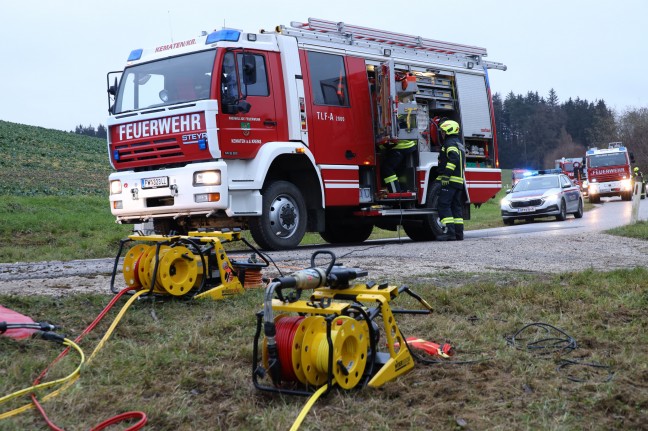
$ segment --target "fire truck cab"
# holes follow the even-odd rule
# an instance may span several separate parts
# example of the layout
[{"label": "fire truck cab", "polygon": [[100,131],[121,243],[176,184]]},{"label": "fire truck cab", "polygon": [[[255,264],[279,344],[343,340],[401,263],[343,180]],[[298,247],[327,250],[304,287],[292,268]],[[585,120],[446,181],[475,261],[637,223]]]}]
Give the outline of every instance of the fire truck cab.
[{"label": "fire truck cab", "polygon": [[629,201],[632,197],[633,188],[632,184],[631,163],[634,163],[634,155],[620,142],[614,142],[609,144],[607,149],[590,148],[586,153],[585,162],[585,166],[587,173],[587,182],[588,198],[590,203],[599,203],[601,197],[608,196],[619,196],[624,200]]},{"label": "fire truck cab", "polygon": [[[118,223],[139,223],[152,221],[157,233],[182,232],[198,228],[248,228],[257,244],[268,250],[296,248],[306,231],[319,232],[328,243],[361,242],[368,238],[374,226],[395,230],[400,225],[413,240],[431,240],[444,231],[437,214],[435,181],[440,142],[434,119],[443,116],[459,122],[466,147],[466,204],[480,204],[495,196],[502,186],[487,69],[507,70],[503,64],[484,61],[485,49],[310,18],[307,22],[254,33],[224,29],[146,50],[132,50],[124,71],[108,73],[109,111],[108,153],[115,172],[110,175],[110,205]],[[381,179],[381,148],[402,140],[416,140],[417,151],[404,164],[399,178],[403,193],[387,193]]]}]

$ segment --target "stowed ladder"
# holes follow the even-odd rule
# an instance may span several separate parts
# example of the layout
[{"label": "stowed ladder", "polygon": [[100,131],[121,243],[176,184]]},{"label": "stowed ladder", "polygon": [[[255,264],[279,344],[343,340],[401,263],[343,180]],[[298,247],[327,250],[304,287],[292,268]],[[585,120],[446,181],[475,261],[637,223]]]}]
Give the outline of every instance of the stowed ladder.
[{"label": "stowed ladder", "polygon": [[392,52],[407,56],[412,55],[420,56],[425,53],[441,56],[446,59],[464,62],[471,61],[475,63],[482,63],[486,68],[506,70],[506,66],[500,63],[482,61],[482,57],[487,56],[487,50],[481,47],[441,41],[405,34],[336,22],[314,18],[309,18],[307,23],[291,22],[289,27],[281,25],[276,30],[282,34],[293,36],[299,39],[306,39],[313,44],[341,44],[363,48],[373,49],[382,55],[389,56]]}]

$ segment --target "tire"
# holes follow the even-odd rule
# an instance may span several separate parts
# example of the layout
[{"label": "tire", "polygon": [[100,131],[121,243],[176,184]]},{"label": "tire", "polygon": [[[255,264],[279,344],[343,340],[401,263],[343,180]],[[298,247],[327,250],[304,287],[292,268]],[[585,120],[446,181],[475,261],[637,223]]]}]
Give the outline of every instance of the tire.
[{"label": "tire", "polygon": [[578,219],[582,218],[583,216],[583,203],[582,199],[579,199],[579,202],[577,211],[574,213],[574,217]]},{"label": "tire", "polygon": [[253,240],[264,250],[287,250],[297,247],[305,234],[307,223],[307,213],[304,199],[299,189],[292,183],[285,181],[276,181],[269,184],[262,192],[262,215],[251,219],[249,227]]},{"label": "tire", "polygon": [[326,231],[320,232],[320,236],[327,242],[332,244],[353,243],[361,243],[368,239],[373,230],[373,225],[369,224],[356,223],[348,224],[326,224]]},{"label": "tire", "polygon": [[589,199],[589,203],[594,204],[600,203],[600,197],[598,196],[589,196],[588,201]]},{"label": "tire", "polygon": [[566,210],[566,204],[564,200],[565,199],[562,199],[560,205],[560,212],[556,217],[556,218],[558,221],[562,221],[566,220],[567,215]]},{"label": "tire", "polygon": [[630,201],[632,198],[632,193],[631,191],[629,192],[625,192],[621,194],[621,199],[624,201]]},{"label": "tire", "polygon": [[414,223],[404,223],[403,228],[405,232],[412,240],[417,242],[424,241],[430,241],[434,240],[439,236],[443,235],[444,231],[438,213],[438,201],[441,187],[441,183],[434,181],[428,191],[426,201],[426,208],[432,210],[432,213],[412,221]]},{"label": "tire", "polygon": [[509,226],[510,226],[514,225],[515,221],[515,219],[511,218],[509,219],[503,219],[503,221],[504,225]]}]

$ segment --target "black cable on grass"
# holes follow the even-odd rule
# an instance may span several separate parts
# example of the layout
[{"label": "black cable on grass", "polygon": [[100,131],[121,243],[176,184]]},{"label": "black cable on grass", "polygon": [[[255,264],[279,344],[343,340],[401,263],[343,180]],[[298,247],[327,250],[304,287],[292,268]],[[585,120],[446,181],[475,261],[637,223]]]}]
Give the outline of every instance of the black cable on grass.
[{"label": "black cable on grass", "polygon": [[[597,363],[590,363],[582,362],[571,360],[563,360],[556,369],[559,372],[563,372],[569,367],[575,366],[592,368],[598,370],[603,370],[607,371],[607,377],[600,382],[605,383],[611,381],[614,376],[614,372],[612,371],[610,366],[605,365]],[[575,382],[587,382],[593,380],[591,379],[578,378],[570,374],[566,374],[565,377],[569,380]]]},{"label": "black cable on grass", "polygon": [[[575,339],[562,330],[552,325],[544,323],[532,323],[525,326],[512,335],[505,337],[507,344],[514,347],[519,350],[524,350],[541,355],[547,355],[560,352],[569,353],[577,348],[577,344]],[[538,328],[543,330],[547,333],[547,338],[533,338],[529,341],[525,338],[521,337],[523,332],[533,328]]]}]

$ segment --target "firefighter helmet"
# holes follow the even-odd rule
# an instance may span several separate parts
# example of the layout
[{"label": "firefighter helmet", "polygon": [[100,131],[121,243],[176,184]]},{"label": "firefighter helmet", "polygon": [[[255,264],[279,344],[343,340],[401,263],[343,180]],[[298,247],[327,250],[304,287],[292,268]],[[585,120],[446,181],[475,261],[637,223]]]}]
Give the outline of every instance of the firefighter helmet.
[{"label": "firefighter helmet", "polygon": [[639,168],[638,167],[634,167],[634,171],[636,174],[639,170]]},{"label": "firefighter helmet", "polygon": [[440,129],[448,135],[457,134],[459,133],[459,125],[456,121],[450,120],[445,120],[439,125]]}]

